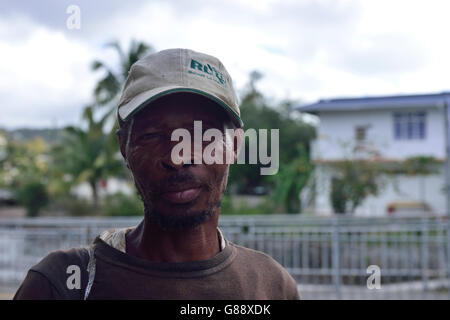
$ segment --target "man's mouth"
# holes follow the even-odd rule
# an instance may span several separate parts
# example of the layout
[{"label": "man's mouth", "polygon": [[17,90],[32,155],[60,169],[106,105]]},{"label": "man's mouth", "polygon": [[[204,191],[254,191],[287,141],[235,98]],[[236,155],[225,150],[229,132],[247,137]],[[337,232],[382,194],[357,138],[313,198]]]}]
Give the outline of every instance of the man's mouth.
[{"label": "man's mouth", "polygon": [[175,191],[170,191],[162,193],[162,198],[170,202],[179,204],[191,202],[192,201],[200,195],[202,188],[200,187],[192,187],[184,189]]}]

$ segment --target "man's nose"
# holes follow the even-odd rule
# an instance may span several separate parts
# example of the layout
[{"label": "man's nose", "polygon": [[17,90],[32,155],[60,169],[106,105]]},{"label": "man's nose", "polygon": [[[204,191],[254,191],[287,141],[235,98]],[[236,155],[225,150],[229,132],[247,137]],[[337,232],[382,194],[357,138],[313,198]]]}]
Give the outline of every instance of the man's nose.
[{"label": "man's nose", "polygon": [[184,167],[187,167],[193,164],[193,162],[189,163],[189,162],[182,158],[179,159],[179,161],[175,161],[170,156],[165,158],[161,160],[161,166],[166,170],[171,171],[175,171],[180,169]]},{"label": "man's nose", "polygon": [[161,167],[167,170],[178,170],[184,167],[187,167],[196,164],[196,158],[199,158],[197,162],[201,161],[201,157],[199,153],[195,153],[192,146],[191,150],[183,149],[179,152],[173,149],[177,143],[172,143],[166,152],[165,156],[161,160]]}]

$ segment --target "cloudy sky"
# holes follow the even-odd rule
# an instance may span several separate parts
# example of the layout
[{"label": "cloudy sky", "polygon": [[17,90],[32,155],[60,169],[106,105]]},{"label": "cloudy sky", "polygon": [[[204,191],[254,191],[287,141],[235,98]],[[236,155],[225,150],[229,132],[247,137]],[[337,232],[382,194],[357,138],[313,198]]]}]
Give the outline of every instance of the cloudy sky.
[{"label": "cloudy sky", "polygon": [[[117,63],[115,51],[104,47],[107,42],[118,40],[126,48],[132,38],[147,42],[157,50],[178,47],[189,48],[216,56],[223,62],[231,75],[238,91],[244,87],[252,70],[258,70],[265,75],[257,87],[273,100],[288,98],[308,103],[323,98],[396,94],[435,93],[450,90],[450,43],[448,35],[450,28],[450,1],[354,0],[228,0],[224,1],[202,0],[146,0],[98,0],[46,0],[34,1],[0,0],[0,127],[51,127],[79,123],[82,107],[91,101],[93,86],[101,74],[90,71],[91,60],[100,59],[113,66]],[[67,9],[71,4],[80,7],[81,29],[67,29]]]}]

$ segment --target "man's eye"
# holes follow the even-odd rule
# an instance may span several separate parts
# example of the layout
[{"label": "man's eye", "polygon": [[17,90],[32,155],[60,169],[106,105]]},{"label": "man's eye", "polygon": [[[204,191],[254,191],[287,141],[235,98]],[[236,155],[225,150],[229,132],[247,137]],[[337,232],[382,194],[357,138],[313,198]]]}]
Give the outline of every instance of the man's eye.
[{"label": "man's eye", "polygon": [[160,136],[161,135],[157,132],[153,132],[155,133],[149,133],[143,134],[140,138],[140,139],[144,139],[144,140],[156,138]]}]

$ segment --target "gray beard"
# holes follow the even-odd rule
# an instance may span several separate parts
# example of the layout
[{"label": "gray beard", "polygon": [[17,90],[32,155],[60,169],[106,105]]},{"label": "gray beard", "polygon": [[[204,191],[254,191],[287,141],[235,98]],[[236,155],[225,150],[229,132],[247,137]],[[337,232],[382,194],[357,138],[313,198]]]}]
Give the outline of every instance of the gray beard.
[{"label": "gray beard", "polygon": [[[160,227],[165,230],[174,229],[190,229],[195,227],[206,222],[212,217],[214,213],[214,209],[221,206],[222,198],[226,190],[226,184],[221,193],[220,198],[217,202],[210,203],[206,210],[191,212],[187,215],[183,216],[174,216],[162,214],[153,209],[153,206],[149,198],[146,198],[141,190],[135,180],[136,189],[137,189],[139,196],[143,202],[144,206],[144,211],[145,217],[150,218],[156,220]],[[228,181],[228,171],[227,169],[226,177],[226,181]]]},{"label": "gray beard", "polygon": [[152,206],[147,204],[144,201],[145,213],[146,217],[156,220],[160,227],[166,230],[175,229],[190,229],[195,227],[206,222],[213,216],[214,210],[216,207],[220,207],[222,201],[219,201],[210,205],[210,207],[206,210],[191,212],[185,216],[174,216],[162,214],[156,211],[157,210],[152,210]]}]

